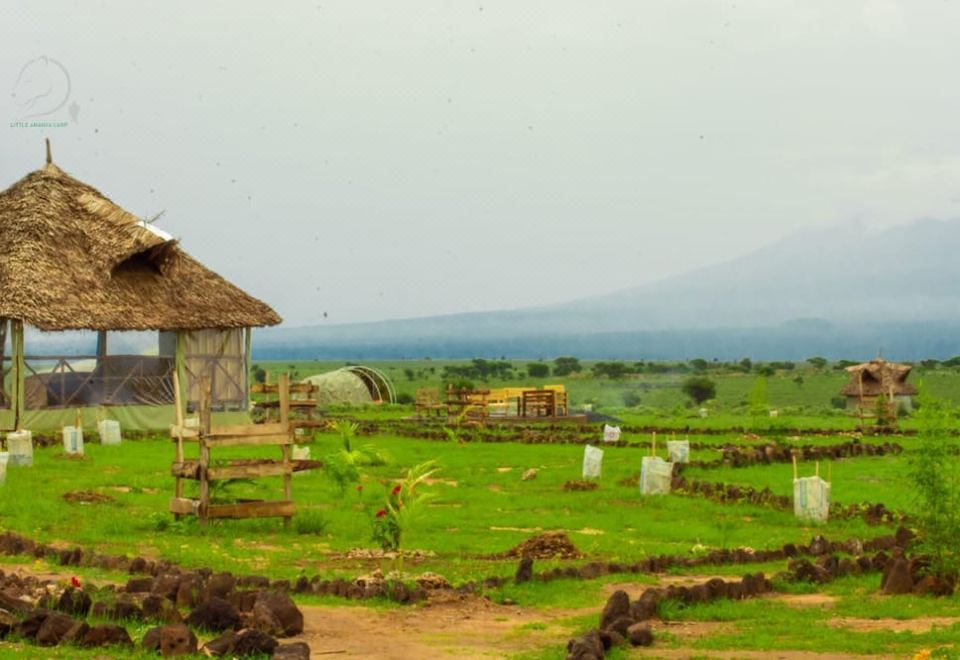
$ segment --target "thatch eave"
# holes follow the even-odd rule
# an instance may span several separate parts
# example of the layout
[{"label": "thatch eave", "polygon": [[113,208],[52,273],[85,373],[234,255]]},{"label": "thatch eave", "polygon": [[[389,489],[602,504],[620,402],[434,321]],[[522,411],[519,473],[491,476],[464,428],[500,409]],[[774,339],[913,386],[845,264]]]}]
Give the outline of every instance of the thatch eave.
[{"label": "thatch eave", "polygon": [[91,187],[67,175],[50,162],[42,169],[27,175],[0,193],[0,241],[5,247],[0,253],[0,315],[17,319],[45,331],[86,330],[182,330],[273,326],[282,321],[273,309],[206,268],[180,248],[178,240],[153,229]]}]

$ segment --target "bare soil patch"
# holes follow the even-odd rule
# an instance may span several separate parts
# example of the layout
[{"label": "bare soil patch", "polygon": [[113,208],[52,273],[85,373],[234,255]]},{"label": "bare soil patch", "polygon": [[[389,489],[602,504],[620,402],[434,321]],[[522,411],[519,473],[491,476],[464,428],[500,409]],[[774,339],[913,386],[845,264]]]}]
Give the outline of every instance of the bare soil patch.
[{"label": "bare soil patch", "polygon": [[863,632],[883,631],[923,633],[928,632],[935,626],[948,627],[960,622],[960,617],[919,617],[908,619],[881,618],[877,619],[865,619],[849,617],[833,617],[827,622],[831,627],[842,628]]},{"label": "bare soil patch", "polygon": [[113,497],[92,491],[72,491],[64,493],[62,497],[65,501],[73,503],[88,504],[108,503],[117,501]]},{"label": "bare soil patch", "polygon": [[529,557],[535,559],[552,559],[556,558],[567,559],[576,559],[584,556],[576,547],[564,531],[554,531],[540,534],[530,538],[504,553],[497,555],[491,555],[492,558],[516,558]]},{"label": "bare soil patch", "polygon": [[344,607],[303,606],[305,632],[301,637],[284,641],[306,641],[310,646],[314,657],[356,657],[394,659],[448,657],[487,660],[526,650],[545,648],[564,649],[570,630],[548,623],[552,616],[543,612],[499,605],[482,598],[454,596],[436,599],[423,606],[381,610],[359,607]]}]

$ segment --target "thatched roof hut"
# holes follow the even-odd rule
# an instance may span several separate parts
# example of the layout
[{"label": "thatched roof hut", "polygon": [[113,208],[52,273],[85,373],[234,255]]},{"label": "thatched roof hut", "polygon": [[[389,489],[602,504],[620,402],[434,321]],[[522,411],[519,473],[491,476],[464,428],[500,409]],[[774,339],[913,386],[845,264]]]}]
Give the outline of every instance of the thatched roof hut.
[{"label": "thatched roof hut", "polygon": [[917,389],[906,381],[912,369],[911,365],[895,363],[878,358],[865,363],[847,367],[846,371],[850,374],[850,380],[845,387],[841,390],[841,394],[849,398],[858,400],[862,399],[867,400],[873,399],[882,394],[885,398],[909,397],[917,394]]},{"label": "thatched roof hut", "polygon": [[0,194],[0,316],[17,319],[46,331],[74,329],[117,330],[236,328],[275,325],[282,320],[271,308],[213,273],[183,251],[176,240],[142,221],[93,188],[71,177],[49,161],[43,169],[30,173]]},{"label": "thatched roof hut", "polygon": [[[178,372],[187,402],[195,400],[197,380],[201,371],[215,378],[213,400],[219,411],[236,413],[229,422],[248,414],[249,392],[247,377],[251,328],[277,324],[282,320],[271,308],[200,264],[182,249],[176,239],[118,206],[96,189],[68,175],[51,161],[48,143],[47,164],[0,192],[0,351],[0,364],[7,364],[12,373],[12,386],[0,380],[0,428],[47,428],[72,420],[76,409],[84,409],[85,420],[115,418],[132,428],[164,428],[172,419],[172,373]],[[86,355],[31,355],[23,340],[25,325],[47,332],[81,330],[96,336],[96,349],[86,349]],[[107,331],[158,331],[152,355],[112,355],[107,352]]]}]

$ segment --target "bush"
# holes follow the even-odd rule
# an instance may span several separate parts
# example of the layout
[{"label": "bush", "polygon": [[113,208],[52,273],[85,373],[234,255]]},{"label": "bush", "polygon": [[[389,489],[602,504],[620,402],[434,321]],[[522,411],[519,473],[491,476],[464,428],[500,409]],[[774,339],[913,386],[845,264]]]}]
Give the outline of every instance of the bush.
[{"label": "bush", "polygon": [[565,356],[563,357],[559,357],[554,360],[554,367],[553,371],[554,375],[560,377],[568,375],[572,373],[579,373],[583,368],[577,357]]},{"label": "bush", "polygon": [[548,377],[550,373],[550,367],[546,364],[541,362],[527,363],[527,374],[533,378],[543,378]]},{"label": "bush", "polygon": [[635,390],[629,390],[624,392],[622,396],[623,400],[625,406],[630,407],[634,407],[638,406],[641,402],[641,397]]},{"label": "bush", "polygon": [[411,394],[407,392],[402,392],[396,395],[396,403],[403,405],[410,405],[414,403],[415,397]]},{"label": "bush", "polygon": [[686,379],[681,388],[682,392],[688,396],[695,404],[701,404],[705,401],[715,398],[716,394],[716,385],[712,379],[702,376],[693,376]]},{"label": "bush", "polygon": [[322,535],[326,530],[329,522],[320,511],[314,510],[304,510],[295,514],[293,518],[294,528],[297,534],[302,535]]},{"label": "bush", "polygon": [[941,401],[921,394],[922,406],[917,414],[919,451],[911,462],[912,471],[910,475],[915,487],[918,503],[916,520],[919,533],[920,551],[930,557],[929,573],[954,579],[960,573],[960,556],[957,551],[957,540],[960,536],[960,460],[952,449],[951,433],[957,421],[956,412]]},{"label": "bush", "polygon": [[831,407],[835,409],[842,410],[847,409],[847,398],[843,396],[838,395],[831,398],[830,401]]}]

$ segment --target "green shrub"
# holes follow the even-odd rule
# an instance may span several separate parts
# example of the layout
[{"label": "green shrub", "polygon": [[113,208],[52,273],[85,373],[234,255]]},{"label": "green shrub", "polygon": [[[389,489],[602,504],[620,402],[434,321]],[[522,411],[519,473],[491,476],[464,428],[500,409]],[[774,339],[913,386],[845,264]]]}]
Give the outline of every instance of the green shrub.
[{"label": "green shrub", "polygon": [[715,398],[716,394],[716,386],[713,380],[704,376],[691,376],[685,380],[681,388],[682,392],[688,396],[695,404],[701,404],[705,401]]},{"label": "green shrub", "polygon": [[297,534],[302,535],[320,535],[324,534],[328,526],[329,522],[320,511],[314,510],[303,510],[296,513],[293,518],[294,528]]},{"label": "green shrub", "polygon": [[956,411],[941,401],[928,396],[922,391],[920,398],[922,405],[916,416],[918,428],[919,451],[911,461],[911,476],[918,502],[916,521],[918,525],[920,551],[930,557],[930,573],[955,579],[960,573],[960,557],[956,540],[960,538],[960,459],[956,454],[951,434],[958,420]]}]

